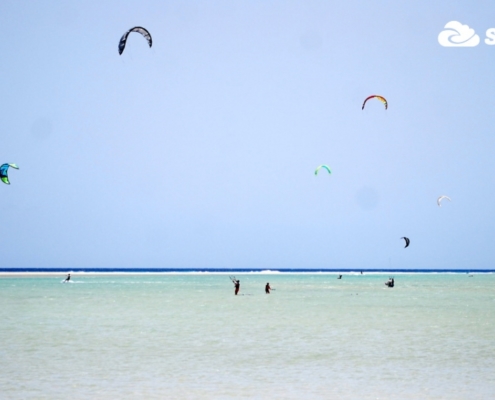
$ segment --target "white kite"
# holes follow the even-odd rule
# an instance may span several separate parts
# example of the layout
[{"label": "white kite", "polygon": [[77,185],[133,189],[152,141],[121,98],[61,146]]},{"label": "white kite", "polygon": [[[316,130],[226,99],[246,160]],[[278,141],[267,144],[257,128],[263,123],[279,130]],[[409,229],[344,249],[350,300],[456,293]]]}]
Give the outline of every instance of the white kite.
[{"label": "white kite", "polygon": [[437,203],[439,207],[441,207],[441,203],[443,199],[446,199],[450,201],[452,200],[448,197],[449,196],[444,195],[440,196],[437,200]]}]

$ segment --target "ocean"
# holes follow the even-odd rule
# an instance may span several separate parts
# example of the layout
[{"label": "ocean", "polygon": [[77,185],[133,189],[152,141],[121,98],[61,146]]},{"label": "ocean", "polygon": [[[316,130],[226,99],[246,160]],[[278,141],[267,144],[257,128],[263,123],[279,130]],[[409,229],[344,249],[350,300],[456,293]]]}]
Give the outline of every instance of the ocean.
[{"label": "ocean", "polygon": [[[395,288],[383,285],[390,273],[347,273],[339,280],[336,273],[230,273],[240,280],[240,294],[234,297],[234,287],[227,273],[73,273],[71,283],[63,283],[64,273],[3,273],[0,277],[0,399],[437,399],[495,399],[495,273],[394,273]],[[268,296],[263,289],[268,281],[274,290]]]}]

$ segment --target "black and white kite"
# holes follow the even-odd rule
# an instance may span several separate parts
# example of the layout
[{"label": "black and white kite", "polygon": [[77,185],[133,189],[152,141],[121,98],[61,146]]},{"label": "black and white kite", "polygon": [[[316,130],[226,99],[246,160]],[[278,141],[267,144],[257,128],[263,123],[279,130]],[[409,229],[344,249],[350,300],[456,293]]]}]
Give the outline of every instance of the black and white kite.
[{"label": "black and white kite", "polygon": [[119,44],[119,54],[121,55],[125,49],[126,43],[128,36],[131,32],[135,32],[139,33],[145,37],[148,42],[150,49],[152,46],[152,38],[150,34],[146,29],[142,27],[136,26],[126,32],[121,38]]}]

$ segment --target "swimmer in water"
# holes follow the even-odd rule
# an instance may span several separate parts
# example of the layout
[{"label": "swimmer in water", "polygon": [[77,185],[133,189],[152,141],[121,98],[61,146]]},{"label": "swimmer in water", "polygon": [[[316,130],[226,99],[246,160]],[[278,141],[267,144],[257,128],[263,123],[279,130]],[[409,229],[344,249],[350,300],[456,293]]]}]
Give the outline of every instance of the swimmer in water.
[{"label": "swimmer in water", "polygon": [[267,283],[265,287],[265,292],[266,294],[270,294],[270,292],[271,288],[269,283]]}]

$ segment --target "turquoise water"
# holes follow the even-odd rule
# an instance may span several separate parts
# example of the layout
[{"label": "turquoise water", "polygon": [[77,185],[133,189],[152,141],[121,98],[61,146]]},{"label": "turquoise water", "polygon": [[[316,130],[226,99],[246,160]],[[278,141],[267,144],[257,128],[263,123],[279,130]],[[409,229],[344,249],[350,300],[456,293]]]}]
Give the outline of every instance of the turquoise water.
[{"label": "turquoise water", "polygon": [[[495,274],[395,274],[396,288],[384,287],[388,274],[345,275],[338,281],[335,274],[237,274],[241,282],[240,296],[235,296],[228,276],[220,274],[73,275],[74,283],[61,284],[64,275],[0,276],[0,357],[3,366],[0,377],[1,399],[162,399],[299,398],[330,399],[492,399],[495,393]],[[263,294],[266,281],[275,289],[270,295]]]}]

